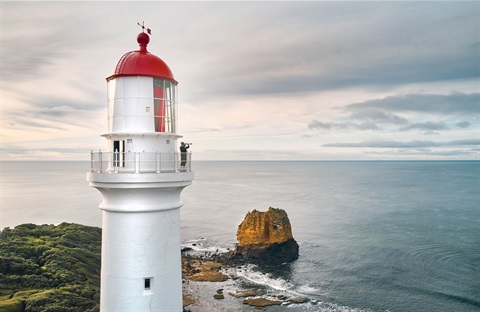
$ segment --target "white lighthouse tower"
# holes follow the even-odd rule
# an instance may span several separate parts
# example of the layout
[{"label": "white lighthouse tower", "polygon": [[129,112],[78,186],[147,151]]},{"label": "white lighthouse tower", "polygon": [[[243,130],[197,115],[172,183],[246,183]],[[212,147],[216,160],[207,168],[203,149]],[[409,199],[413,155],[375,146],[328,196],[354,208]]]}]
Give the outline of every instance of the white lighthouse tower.
[{"label": "white lighthouse tower", "polygon": [[120,58],[113,75],[107,77],[108,93],[108,133],[101,135],[108,140],[108,152],[91,152],[91,171],[87,173],[87,182],[101,192],[103,200],[99,206],[103,212],[102,233],[101,294],[100,304],[102,312],[182,311],[182,288],[180,242],[180,209],[182,205],[180,194],[185,187],[191,184],[194,177],[190,164],[190,154],[182,155],[176,152],[177,140],[182,137],[176,133],[178,122],[177,97],[177,83],[171,71],[164,61],[146,50],[150,39],[147,33],[141,32],[136,39],[141,49],[127,53]]}]

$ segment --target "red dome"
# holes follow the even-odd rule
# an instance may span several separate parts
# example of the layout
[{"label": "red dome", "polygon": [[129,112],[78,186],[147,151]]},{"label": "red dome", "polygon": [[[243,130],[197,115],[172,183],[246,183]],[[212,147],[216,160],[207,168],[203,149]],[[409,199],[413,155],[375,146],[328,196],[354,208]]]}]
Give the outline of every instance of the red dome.
[{"label": "red dome", "polygon": [[145,33],[140,33],[136,39],[140,46],[140,50],[128,52],[121,57],[115,69],[114,74],[108,77],[107,81],[120,76],[147,76],[172,80],[176,82],[170,69],[166,63],[163,60],[147,51],[146,47],[149,41],[149,36]]}]

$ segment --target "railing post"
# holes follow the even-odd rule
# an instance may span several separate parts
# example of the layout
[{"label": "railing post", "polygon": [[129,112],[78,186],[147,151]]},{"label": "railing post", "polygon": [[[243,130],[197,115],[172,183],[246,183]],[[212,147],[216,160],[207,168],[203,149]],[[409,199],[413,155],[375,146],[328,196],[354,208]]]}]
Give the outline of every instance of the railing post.
[{"label": "railing post", "polygon": [[117,148],[114,153],[114,173],[118,173],[119,169],[118,166],[119,168],[119,153]]},{"label": "railing post", "polygon": [[178,160],[179,154],[175,152],[173,155],[173,162],[174,170],[175,172],[179,172]]},{"label": "railing post", "polygon": [[102,173],[103,170],[102,165],[103,167],[102,154],[101,149],[99,149],[99,158],[100,166],[99,170],[100,169],[99,173]]},{"label": "railing post", "polygon": [[134,155],[135,173],[139,173],[140,167],[140,159],[139,152],[135,152]]},{"label": "railing post", "polygon": [[93,153],[93,149],[91,149],[91,168],[90,172],[93,172],[94,167],[93,163],[94,165],[93,156],[94,158]]},{"label": "railing post", "polygon": [[158,151],[157,149],[156,154],[156,173],[160,173],[161,167],[161,155]]},{"label": "railing post", "polygon": [[131,173],[132,167],[133,166],[134,168],[134,160],[132,163],[132,156],[131,158],[132,152],[129,151],[124,153],[125,168],[125,172]]}]

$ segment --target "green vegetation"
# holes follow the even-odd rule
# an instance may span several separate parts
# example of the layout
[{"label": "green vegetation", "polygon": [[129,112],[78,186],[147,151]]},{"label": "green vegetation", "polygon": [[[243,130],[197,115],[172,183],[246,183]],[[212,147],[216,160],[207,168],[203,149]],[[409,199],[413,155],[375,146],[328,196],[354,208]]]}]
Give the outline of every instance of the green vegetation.
[{"label": "green vegetation", "polygon": [[101,229],[70,223],[63,223],[57,226],[27,224],[19,225],[13,229],[7,228],[0,232],[0,312],[27,312],[32,311],[57,312],[90,312],[99,311],[100,276],[101,254]]}]

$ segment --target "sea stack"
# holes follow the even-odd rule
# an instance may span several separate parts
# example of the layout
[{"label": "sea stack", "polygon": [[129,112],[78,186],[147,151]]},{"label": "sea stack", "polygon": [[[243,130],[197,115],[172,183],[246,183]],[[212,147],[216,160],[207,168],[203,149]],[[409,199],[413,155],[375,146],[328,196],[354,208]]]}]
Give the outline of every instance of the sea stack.
[{"label": "sea stack", "polygon": [[270,207],[267,212],[262,212],[255,210],[248,212],[244,219],[238,228],[237,235],[238,242],[232,256],[237,259],[241,259],[247,262],[265,265],[277,265],[297,259],[299,254],[299,247],[292,235],[291,225],[287,214],[284,210]]}]

